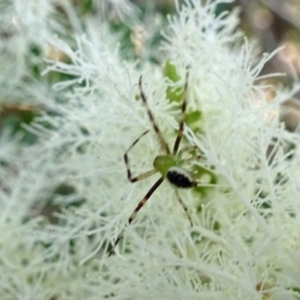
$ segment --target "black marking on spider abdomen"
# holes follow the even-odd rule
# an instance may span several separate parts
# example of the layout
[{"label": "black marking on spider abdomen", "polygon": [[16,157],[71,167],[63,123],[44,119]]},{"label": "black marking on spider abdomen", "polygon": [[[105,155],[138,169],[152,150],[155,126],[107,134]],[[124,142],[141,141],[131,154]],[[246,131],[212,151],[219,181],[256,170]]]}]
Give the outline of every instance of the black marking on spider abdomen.
[{"label": "black marking on spider abdomen", "polygon": [[167,178],[171,184],[172,184],[179,188],[191,188],[195,186],[196,184],[189,172],[181,168],[177,167],[172,167],[168,170],[167,174]]}]

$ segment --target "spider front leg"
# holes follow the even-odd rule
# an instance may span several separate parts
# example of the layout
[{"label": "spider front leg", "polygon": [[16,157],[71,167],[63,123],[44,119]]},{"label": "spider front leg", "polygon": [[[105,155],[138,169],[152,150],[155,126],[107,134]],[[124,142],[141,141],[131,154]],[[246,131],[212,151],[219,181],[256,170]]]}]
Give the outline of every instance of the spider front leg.
[{"label": "spider front leg", "polygon": [[180,149],[177,154],[178,156],[182,156],[183,153],[187,152],[198,151],[199,153],[200,154],[195,157],[197,158],[201,158],[203,155],[202,151],[196,146],[192,145],[191,146],[187,146]]},{"label": "spider front leg", "polygon": [[[155,191],[161,184],[164,180],[164,178],[162,177],[157,181],[155,183],[147,193],[141,201],[140,201],[135,209],[129,218],[127,226],[131,224],[134,219],[139,211],[144,205],[151,196]],[[114,250],[117,245],[122,237],[126,227],[124,227],[117,237],[117,238],[108,256],[109,258],[114,252]]]},{"label": "spider front leg", "polygon": [[182,138],[184,127],[184,123],[185,115],[187,104],[186,93],[188,85],[188,81],[189,73],[188,71],[186,74],[186,80],[183,92],[183,100],[181,108],[181,112],[182,116],[180,123],[178,132],[177,137],[174,144],[173,151],[173,155],[177,154],[178,149]]},{"label": "spider front leg", "polygon": [[147,110],[148,116],[151,123],[155,132],[156,133],[159,140],[162,148],[165,152],[166,154],[170,154],[170,150],[168,145],[163,136],[156,122],[153,114],[148,105],[146,96],[145,95],[143,91],[142,84],[142,76],[140,76],[139,83],[140,92],[141,98]]},{"label": "spider front leg", "polygon": [[130,166],[128,154],[131,149],[137,144],[139,140],[149,132],[149,130],[147,130],[138,137],[131,145],[125,153],[124,156],[124,160],[127,171],[127,177],[130,182],[136,182],[144,179],[151,176],[156,173],[157,173],[157,170],[155,169],[149,171],[137,176],[133,177],[132,178],[132,174]]}]

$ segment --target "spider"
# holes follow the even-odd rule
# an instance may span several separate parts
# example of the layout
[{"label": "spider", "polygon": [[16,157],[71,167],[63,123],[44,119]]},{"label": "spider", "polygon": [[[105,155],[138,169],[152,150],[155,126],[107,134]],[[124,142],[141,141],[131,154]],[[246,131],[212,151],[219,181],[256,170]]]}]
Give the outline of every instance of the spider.
[{"label": "spider", "polygon": [[[170,148],[157,124],[153,114],[149,107],[142,85],[142,76],[140,76],[139,81],[140,96],[145,107],[150,121],[159,141],[164,154],[163,155],[159,155],[155,158],[153,163],[154,169],[137,176],[132,176],[128,154],[133,147],[138,143],[141,138],[147,134],[149,130],[144,132],[133,142],[124,155],[124,160],[127,171],[127,177],[129,181],[133,183],[147,178],[157,173],[161,173],[161,176],[148,191],[144,197],[138,204],[128,220],[128,224],[124,227],[117,237],[117,238],[110,251],[108,256],[111,256],[114,252],[115,248],[122,237],[125,230],[126,226],[130,225],[140,210],[145,204],[156,190],[166,178],[174,188],[176,197],[179,203],[182,207],[188,218],[190,225],[193,226],[192,220],[186,206],[179,195],[178,188],[192,188],[197,186],[198,182],[194,179],[197,174],[197,170],[195,168],[192,173],[181,166],[185,163],[191,159],[191,158],[200,157],[195,155],[195,150],[200,150],[193,146],[183,147],[180,151],[179,149],[180,143],[182,139],[184,127],[184,122],[187,103],[186,96],[185,97],[188,84],[188,72],[186,75],[186,80],[183,92],[183,99],[181,107],[181,113],[182,117],[179,125],[179,129],[172,150]],[[192,157],[188,159],[182,157],[183,152],[192,152]]]}]

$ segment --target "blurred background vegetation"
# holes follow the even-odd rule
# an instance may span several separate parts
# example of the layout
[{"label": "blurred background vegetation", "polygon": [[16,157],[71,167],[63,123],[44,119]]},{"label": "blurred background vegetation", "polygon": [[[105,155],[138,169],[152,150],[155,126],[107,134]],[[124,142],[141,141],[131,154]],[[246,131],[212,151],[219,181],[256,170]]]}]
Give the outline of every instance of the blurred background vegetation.
[{"label": "blurred background vegetation", "polygon": [[[249,38],[254,38],[258,41],[257,46],[258,53],[271,52],[282,45],[286,46],[264,67],[261,75],[273,72],[287,74],[284,76],[265,80],[268,85],[279,84],[290,85],[299,73],[300,33],[300,0],[237,0],[232,3],[220,4],[216,14],[239,7],[241,19],[241,27]],[[35,137],[24,129],[23,123],[30,124],[34,118],[44,111],[51,113],[53,109],[41,102],[37,103],[24,91],[24,87],[41,82],[50,89],[53,84],[63,79],[61,74],[50,73],[45,76],[41,76],[41,72],[46,68],[45,58],[64,61],[68,61],[68,57],[53,47],[39,44],[34,42],[29,43],[23,61],[26,66],[27,70],[18,80],[13,87],[8,88],[10,68],[3,68],[1,62],[7,59],[7,46],[14,37],[23,32],[13,15],[3,13],[7,4],[1,3],[2,14],[0,20],[0,62],[2,73],[1,77],[7,79],[1,82],[0,89],[0,135],[5,128],[9,128],[12,134],[20,133],[25,134],[22,140],[30,144],[35,141]],[[99,0],[72,0],[72,5],[81,22],[92,16],[104,16],[109,19],[110,29],[120,35],[120,48],[126,59],[149,59],[158,64],[162,64],[159,55],[153,51],[147,53],[147,48],[153,49],[161,43],[160,25],[166,23],[164,16],[175,13],[174,0],[132,0],[132,3],[138,7],[138,15],[134,20],[128,11],[128,15],[120,14],[116,8]],[[295,130],[299,122],[299,100],[292,99],[284,105],[282,119],[286,125],[287,130]],[[64,39],[72,41],[72,26],[66,21],[69,17],[65,6],[57,4],[54,12],[56,19],[65,25]],[[270,87],[270,102],[274,94]],[[17,63],[12,59],[12,64]],[[17,89],[22,92],[16,93]]]}]

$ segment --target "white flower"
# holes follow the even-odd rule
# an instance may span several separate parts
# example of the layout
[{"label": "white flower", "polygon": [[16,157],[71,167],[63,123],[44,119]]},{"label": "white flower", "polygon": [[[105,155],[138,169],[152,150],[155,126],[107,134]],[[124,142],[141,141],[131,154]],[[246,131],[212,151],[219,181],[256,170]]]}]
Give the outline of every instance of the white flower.
[{"label": "white flower", "polygon": [[[7,168],[0,171],[10,192],[1,187],[2,202],[0,252],[2,272],[0,290],[6,291],[6,299],[103,299],[269,299],[296,299],[299,295],[299,242],[297,236],[299,225],[299,138],[297,134],[286,131],[279,117],[280,104],[299,91],[300,85],[297,81],[290,90],[275,89],[275,96],[272,102],[267,101],[266,88],[258,79],[262,67],[275,53],[263,56],[259,61],[252,43],[248,42],[237,28],[238,22],[237,9],[230,13],[215,16],[216,6],[225,1],[209,1],[203,6],[197,0],[188,0],[181,8],[177,7],[177,15],[169,19],[169,27],[164,29],[163,50],[149,49],[158,52],[165,68],[145,61],[139,63],[122,57],[117,37],[112,34],[108,24],[89,19],[85,24],[86,35],[78,33],[74,43],[56,37],[48,42],[66,56],[67,60],[48,60],[48,67],[44,74],[55,72],[66,74],[68,78],[55,84],[57,101],[54,114],[42,114],[31,127],[26,127],[38,136],[38,144],[26,148],[16,163],[17,172],[14,177]],[[141,97],[138,84],[141,74],[143,90],[149,106],[165,140],[172,150],[181,118],[181,99],[176,103],[173,88],[182,91],[187,77],[187,116],[199,116],[186,121],[183,140],[180,147],[196,146],[200,155],[194,157],[187,165],[188,170],[199,171],[203,176],[192,175],[203,184],[203,188],[183,189],[179,191],[194,224],[192,228],[186,215],[177,199],[173,188],[166,179],[137,214],[131,225],[126,227],[122,240],[115,249],[115,254],[108,258],[109,248],[128,221],[129,217],[160,175],[158,174],[132,184],[127,180],[124,153],[144,131],[151,129],[128,153],[133,177],[151,169],[155,158],[164,153]],[[53,222],[43,211],[49,200],[58,218]],[[136,11],[122,8],[123,16]],[[58,191],[62,186],[70,191],[64,194]],[[9,155],[0,151],[0,156],[10,160]],[[14,234],[17,240],[10,243],[10,238]]]}]

